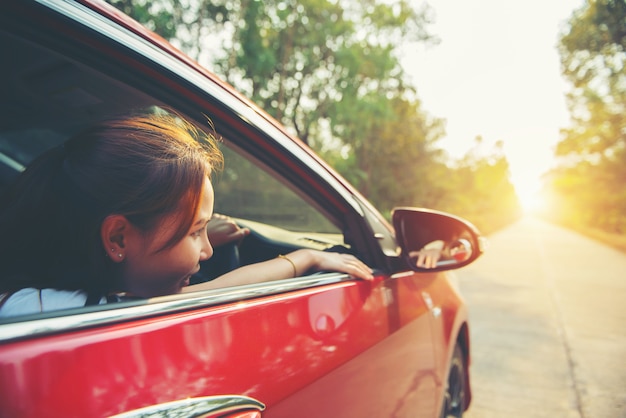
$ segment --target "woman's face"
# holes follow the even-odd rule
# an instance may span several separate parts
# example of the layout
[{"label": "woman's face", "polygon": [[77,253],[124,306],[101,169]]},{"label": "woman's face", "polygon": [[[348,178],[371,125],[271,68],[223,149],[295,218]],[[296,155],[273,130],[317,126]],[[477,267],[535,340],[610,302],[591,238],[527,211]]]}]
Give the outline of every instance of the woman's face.
[{"label": "woman's face", "polygon": [[204,182],[202,194],[199,204],[199,208],[190,229],[183,239],[174,245],[163,250],[159,251],[176,231],[181,214],[173,214],[166,217],[159,222],[154,231],[147,234],[132,226],[128,235],[125,258],[123,265],[123,280],[127,291],[134,295],[142,297],[151,297],[179,293],[183,287],[189,285],[190,276],[200,270],[199,262],[210,258],[214,251],[208,239],[206,227],[213,213],[214,192],[210,181],[208,177]]}]

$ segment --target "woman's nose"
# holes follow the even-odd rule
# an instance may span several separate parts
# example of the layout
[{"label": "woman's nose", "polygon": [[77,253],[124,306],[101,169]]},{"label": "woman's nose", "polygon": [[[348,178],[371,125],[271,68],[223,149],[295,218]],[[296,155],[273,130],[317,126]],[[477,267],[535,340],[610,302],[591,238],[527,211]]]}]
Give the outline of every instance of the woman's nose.
[{"label": "woman's nose", "polygon": [[214,252],[213,248],[208,238],[208,233],[204,238],[203,242],[203,246],[201,250],[200,259],[202,261],[207,260],[212,257],[212,256]]}]

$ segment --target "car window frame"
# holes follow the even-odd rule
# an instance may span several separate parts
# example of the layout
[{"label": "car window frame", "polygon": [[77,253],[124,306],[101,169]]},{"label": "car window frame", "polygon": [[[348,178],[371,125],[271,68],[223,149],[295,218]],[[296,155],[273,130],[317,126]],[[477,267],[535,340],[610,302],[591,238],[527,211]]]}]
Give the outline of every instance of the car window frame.
[{"label": "car window frame", "polygon": [[0,319],[0,343],[33,338],[54,334],[132,321],[137,321],[148,318],[166,316],[178,313],[199,311],[210,307],[231,305],[242,301],[277,295],[346,282],[354,282],[353,278],[346,274],[333,272],[238,286],[163,296],[146,299],[112,303],[4,318]]},{"label": "car window frame", "polygon": [[[251,103],[226,88],[212,77],[207,81],[201,69],[190,65],[135,33],[104,18],[82,4],[43,0],[36,6],[45,8],[40,23],[36,28],[29,27],[25,38],[35,43],[72,59],[88,68],[99,68],[99,62],[105,68],[100,72],[161,102],[167,103],[198,124],[207,123],[206,109],[211,108],[217,133],[224,136],[236,147],[246,144],[246,153],[255,154],[256,160],[313,202],[329,202],[321,207],[322,212],[332,217],[357,244],[356,250],[367,262],[372,258],[367,229],[357,193],[327,167],[323,161]],[[148,300],[80,308],[7,318],[0,321],[2,330],[0,342],[132,320],[232,302],[354,280],[344,273],[329,273],[211,291],[166,296]],[[45,36],[59,19],[70,20],[72,29],[53,39]],[[97,58],[93,52],[80,50],[83,45],[102,45],[106,52]],[[152,76],[141,79],[140,72],[149,67]],[[103,64],[112,57],[125,58],[119,62]],[[175,96],[183,90],[187,95],[183,99]]]}]

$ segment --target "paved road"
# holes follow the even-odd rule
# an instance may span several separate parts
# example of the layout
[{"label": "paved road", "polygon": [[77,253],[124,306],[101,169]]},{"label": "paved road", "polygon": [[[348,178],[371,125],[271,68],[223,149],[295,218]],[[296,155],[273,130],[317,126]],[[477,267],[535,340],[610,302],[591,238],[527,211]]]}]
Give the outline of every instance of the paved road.
[{"label": "paved road", "polygon": [[470,307],[471,335],[473,347],[472,375],[474,394],[473,402],[466,416],[470,418],[514,417],[551,418],[626,418],[626,255],[573,232],[533,218],[525,218],[514,225],[490,237],[490,249],[480,260],[456,273],[460,287]]}]

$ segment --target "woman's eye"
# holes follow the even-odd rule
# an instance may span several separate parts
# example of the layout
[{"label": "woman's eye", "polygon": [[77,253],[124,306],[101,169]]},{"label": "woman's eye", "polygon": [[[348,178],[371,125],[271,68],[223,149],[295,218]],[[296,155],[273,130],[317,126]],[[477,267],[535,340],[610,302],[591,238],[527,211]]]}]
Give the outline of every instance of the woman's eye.
[{"label": "woman's eye", "polygon": [[196,237],[200,237],[204,234],[208,235],[208,229],[207,231],[208,225],[208,221],[204,226],[191,233],[190,235],[195,238]]}]

